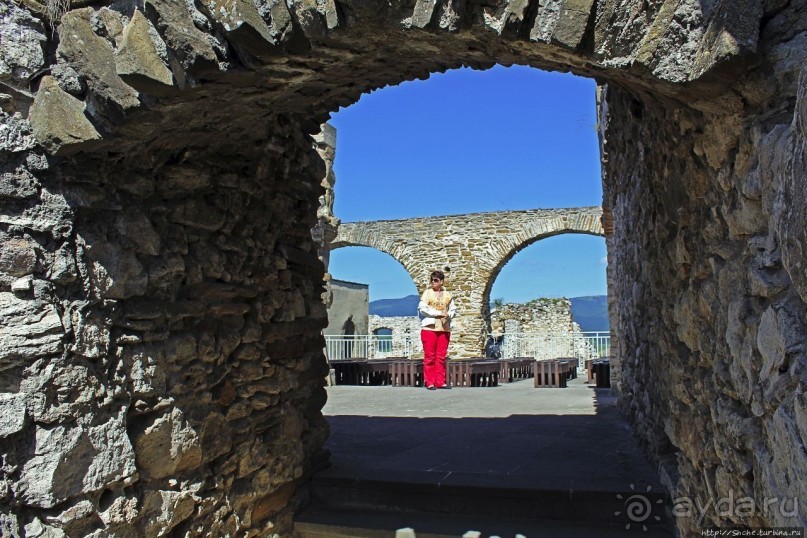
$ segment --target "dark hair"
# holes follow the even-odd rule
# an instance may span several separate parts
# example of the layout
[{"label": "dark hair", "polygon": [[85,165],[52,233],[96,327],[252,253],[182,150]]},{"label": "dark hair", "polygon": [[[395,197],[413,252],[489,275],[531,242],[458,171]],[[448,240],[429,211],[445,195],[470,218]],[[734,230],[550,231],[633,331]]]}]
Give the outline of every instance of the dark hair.
[{"label": "dark hair", "polygon": [[444,273],[438,270],[436,270],[431,273],[430,278],[430,279],[435,278],[439,278],[439,279],[444,281],[445,277]]}]

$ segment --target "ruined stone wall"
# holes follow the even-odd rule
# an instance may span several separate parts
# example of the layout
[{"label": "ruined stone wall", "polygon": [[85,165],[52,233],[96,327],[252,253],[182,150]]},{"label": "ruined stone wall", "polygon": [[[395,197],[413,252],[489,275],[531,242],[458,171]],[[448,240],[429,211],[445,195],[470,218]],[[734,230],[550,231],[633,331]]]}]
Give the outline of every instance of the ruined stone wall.
[{"label": "ruined stone wall", "polygon": [[[411,349],[411,354],[413,358],[422,358],[422,345],[420,341],[420,334],[421,328],[420,319],[416,316],[394,316],[384,317],[376,315],[370,315],[370,320],[369,324],[371,333],[380,328],[388,328],[392,330],[392,350],[386,355],[395,356],[404,356],[407,349]],[[451,345],[449,345],[448,353],[450,357],[454,351]]]},{"label": "ruined stone wall", "polygon": [[332,248],[353,245],[371,246],[389,254],[406,268],[421,293],[427,287],[431,270],[442,270],[446,275],[445,285],[454,298],[457,314],[452,323],[452,352],[458,356],[471,357],[480,355],[484,345],[484,338],[488,331],[490,290],[501,269],[519,251],[538,240],[563,233],[602,234],[600,207],[584,207],[492,212],[384,221],[345,223],[340,226],[336,237],[331,244]]},{"label": "ruined stone wall", "polygon": [[505,303],[491,312],[491,320],[492,334],[502,334],[506,332],[515,332],[539,334],[561,334],[581,331],[579,325],[573,321],[570,300],[565,298],[554,299],[548,298],[540,298],[522,304],[516,303]]},{"label": "ruined stone wall", "polygon": [[[328,431],[319,411],[324,401],[322,267],[312,235],[325,168],[310,138],[339,106],[348,106],[368,91],[463,65],[478,68],[516,63],[592,76],[608,86],[601,99],[605,207],[613,218],[608,270],[618,316],[611,316],[622,359],[621,402],[651,454],[663,462],[671,489],[705,503],[729,496],[807,498],[805,383],[805,134],[807,7],[798,0],[560,0],[556,2],[270,2],[246,0],[94,2],[49,20],[38,0],[0,4],[0,419],[0,529],[9,536],[65,532],[69,536],[151,535],[290,535],[293,506],[304,500],[306,478]],[[776,513],[757,515],[757,522],[786,525],[788,518]],[[731,523],[709,512],[704,522]]]}]

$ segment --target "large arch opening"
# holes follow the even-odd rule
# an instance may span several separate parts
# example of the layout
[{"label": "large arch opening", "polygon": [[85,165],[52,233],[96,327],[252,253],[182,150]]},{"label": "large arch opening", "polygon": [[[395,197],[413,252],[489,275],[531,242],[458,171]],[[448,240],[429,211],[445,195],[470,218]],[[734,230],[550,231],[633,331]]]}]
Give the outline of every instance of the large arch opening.
[{"label": "large arch opening", "polygon": [[[27,31],[6,33],[40,55],[5,54],[13,68],[2,71],[9,98],[3,97],[2,281],[4,401],[20,418],[3,425],[13,470],[14,514],[5,520],[19,535],[25,526],[62,525],[52,512],[90,514],[69,520],[79,534],[101,527],[125,532],[234,534],[251,530],[287,533],[301,483],[321,461],[324,426],[322,269],[311,238],[325,169],[309,138],[338,106],[355,102],[363,92],[454,67],[521,64],[588,75],[603,83],[599,94],[610,267],[618,303],[614,320],[622,360],[622,402],[649,451],[670,468],[671,487],[706,506],[707,499],[737,491],[755,498],[807,496],[798,420],[804,404],[797,393],[804,357],[794,344],[803,337],[805,288],[799,262],[804,242],[800,155],[804,152],[803,100],[797,101],[801,48],[798,3],[745,3],[703,11],[698,2],[687,6],[685,21],[666,3],[583,2],[583,9],[549,9],[547,5],[405,4],[279,4],[261,11],[249,0],[222,5],[148,0],[143,11],[126,3],[70,10],[56,24],[59,37],[46,33],[37,2],[5,7],[4,28],[21,20]],[[759,516],[764,523],[803,525],[803,517],[777,512]],[[738,517],[709,514],[709,522],[728,525]],[[684,533],[693,521],[677,521]],[[74,461],[79,471],[57,464]]]}]

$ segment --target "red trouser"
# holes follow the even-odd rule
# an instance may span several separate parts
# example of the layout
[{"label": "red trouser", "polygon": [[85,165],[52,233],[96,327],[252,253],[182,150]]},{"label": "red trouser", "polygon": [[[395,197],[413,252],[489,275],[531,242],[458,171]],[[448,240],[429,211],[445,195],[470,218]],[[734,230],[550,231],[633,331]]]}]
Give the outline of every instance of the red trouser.
[{"label": "red trouser", "polygon": [[425,387],[433,386],[440,387],[446,385],[446,359],[447,351],[450,339],[450,332],[421,330],[421,338],[424,352],[423,373]]}]

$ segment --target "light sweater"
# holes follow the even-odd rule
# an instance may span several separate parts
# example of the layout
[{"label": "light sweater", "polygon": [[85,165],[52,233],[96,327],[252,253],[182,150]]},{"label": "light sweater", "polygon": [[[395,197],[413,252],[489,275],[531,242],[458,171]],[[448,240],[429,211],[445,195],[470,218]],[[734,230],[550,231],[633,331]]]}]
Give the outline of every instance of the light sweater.
[{"label": "light sweater", "polygon": [[[447,291],[443,290],[441,297],[429,287],[422,295],[418,307],[418,312],[421,317],[421,325],[424,330],[428,330],[450,332],[450,324],[456,313],[455,306],[451,294]],[[442,311],[446,311],[448,317],[439,319],[435,318]]]}]

